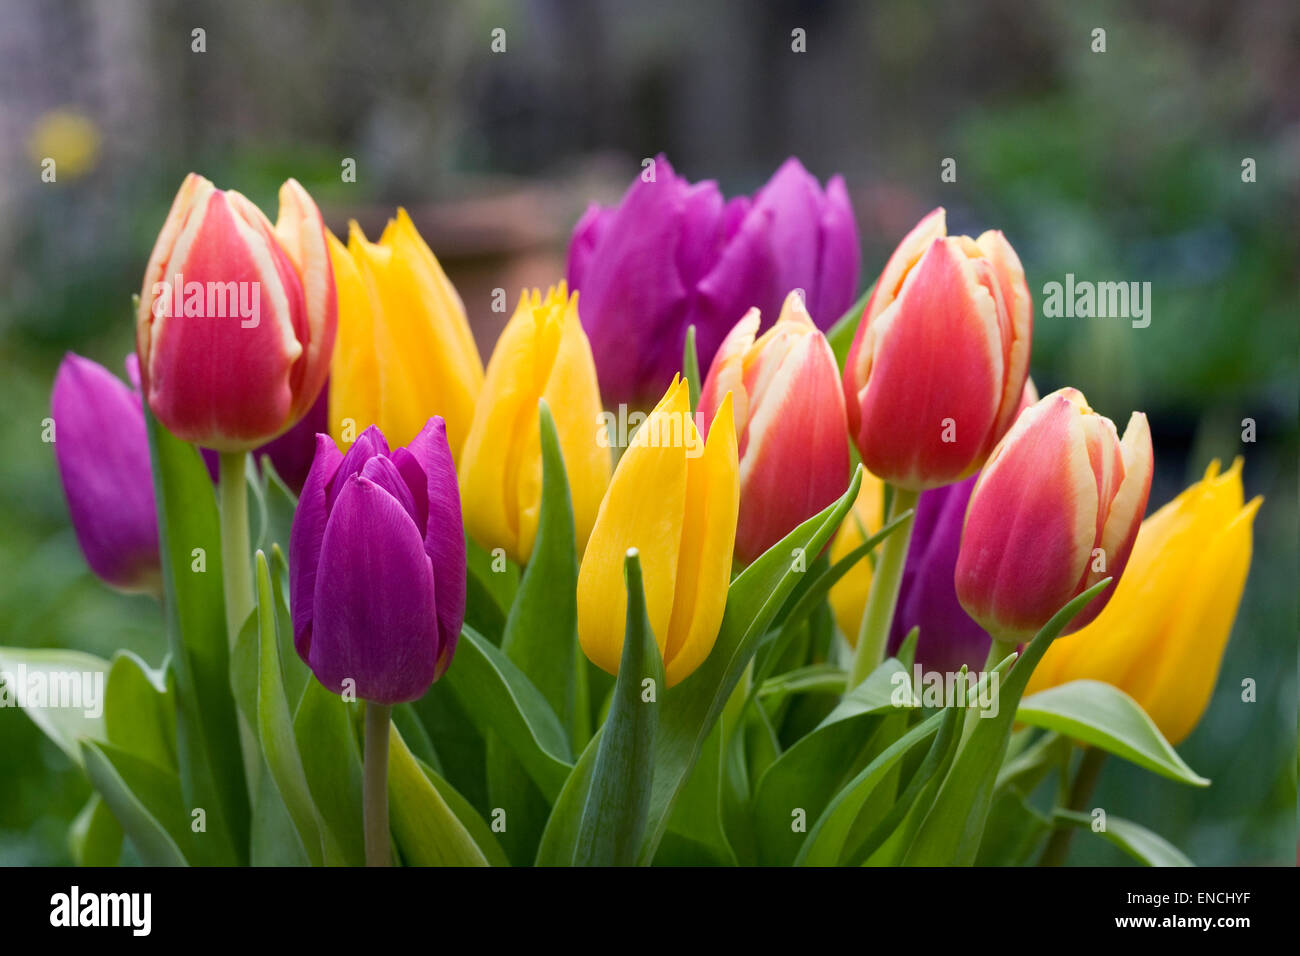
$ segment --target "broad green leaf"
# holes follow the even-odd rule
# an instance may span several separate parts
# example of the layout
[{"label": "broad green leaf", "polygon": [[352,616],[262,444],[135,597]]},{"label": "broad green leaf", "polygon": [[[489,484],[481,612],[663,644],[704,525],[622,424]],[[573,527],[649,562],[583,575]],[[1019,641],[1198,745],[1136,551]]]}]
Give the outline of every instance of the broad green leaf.
[{"label": "broad green leaf", "polygon": [[252,807],[252,828],[250,862],[251,866],[298,866],[305,867],[311,865],[305,847],[264,760],[258,781],[258,790]]},{"label": "broad green leaf", "polygon": [[553,804],[551,813],[539,843],[535,866],[572,866],[580,827],[592,779],[604,727],[596,731],[564,782]]},{"label": "broad green leaf", "polygon": [[466,625],[462,631],[454,662],[440,682],[450,688],[463,708],[482,730],[491,730],[498,734],[519,760],[548,799],[554,799],[570,773],[569,741],[563,726],[540,692],[514,663],[481,635]]},{"label": "broad green leaf", "polygon": [[82,738],[80,746],[82,763],[91,782],[112,812],[144,863],[149,866],[185,866],[190,864],[181,847],[192,845],[197,849],[207,847],[207,840],[189,838],[190,819],[177,775],[107,743]]},{"label": "broad green leaf", "polygon": [[102,741],[107,739],[104,715],[107,678],[110,665],[101,658],[82,652],[63,649],[0,647],[0,706],[19,706],[33,723],[77,764],[82,763],[78,741],[82,738]]},{"label": "broad green leaf", "polygon": [[268,769],[311,863],[318,866],[324,863],[328,834],[323,830],[297,747],[289,704],[285,692],[281,667],[277,629],[277,596],[272,586],[266,555],[260,551],[256,554],[256,574],[259,657],[257,706],[257,731]]},{"label": "broad green leaf", "polygon": [[175,438],[158,424],[146,405],[144,410],[150,446],[164,590],[163,608],[169,649],[168,661],[176,681],[178,752],[181,787],[187,805],[206,809],[208,840],[223,847],[222,859],[230,863],[247,861],[250,815],[235,703],[230,688],[229,652],[224,598],[218,511],[211,479],[196,448]]},{"label": "broad green leaf", "polygon": [[291,711],[295,709],[311,676],[310,668],[300,657],[294,645],[292,620],[287,596],[289,584],[288,565],[284,552],[278,544],[273,543],[270,552],[270,565],[272,577],[272,590],[275,596],[276,616],[276,627],[285,695],[289,702]]},{"label": "broad green leaf", "polygon": [[[294,730],[298,751],[313,800],[323,826],[335,839],[341,859],[327,859],[327,863],[341,862],[347,865],[364,866],[362,758],[352,714],[360,705],[346,702],[312,678],[306,686],[294,716]],[[394,714],[403,709],[394,707]]]},{"label": "broad green leaf", "polygon": [[[955,724],[950,715],[939,713],[931,716],[906,732],[887,747],[834,796],[804,839],[795,858],[796,865],[813,866],[833,866],[838,863],[852,828],[863,806],[874,790],[886,777],[897,762],[913,748],[936,734],[947,717],[949,724]],[[947,708],[955,712],[958,708]]]},{"label": "broad green leaf", "polygon": [[1106,816],[1104,831],[1093,830],[1092,815],[1058,808],[1053,813],[1053,821],[1074,825],[1106,839],[1137,860],[1149,866],[1170,867],[1188,867],[1196,865],[1176,847],[1157,834],[1134,822],[1110,815]]},{"label": "broad green leaf", "polygon": [[781,656],[783,647],[790,643],[799,629],[818,608],[824,606],[826,598],[832,587],[860,561],[867,557],[877,546],[914,514],[910,509],[894,517],[873,535],[867,536],[863,543],[843,557],[833,565],[824,566],[818,574],[807,583],[784,618],[763,659],[757,675],[759,686],[767,682],[775,661]]},{"label": "broad green leaf", "polygon": [[976,866],[1026,866],[1040,846],[1043,838],[1052,828],[1051,821],[1031,805],[1026,798],[1027,791],[1015,784],[995,792],[994,800],[986,820],[984,835],[976,861]]},{"label": "broad green leaf", "polygon": [[843,784],[871,760],[869,721],[878,714],[895,712],[898,707],[914,704],[910,679],[897,660],[890,658],[851,691],[817,728],[790,746],[760,777],[753,797],[753,813],[759,861],[765,865],[785,865],[793,861],[805,839],[805,831],[792,828],[795,811],[799,811],[807,829],[811,827]]},{"label": "broad green leaf", "polygon": [[[854,834],[865,826],[867,818],[859,812],[841,843],[842,847],[837,861],[850,865],[870,858],[900,829],[906,831],[909,818],[914,815],[919,819],[929,808],[955,756],[960,737],[960,726],[966,710],[959,707],[948,707],[942,713],[943,721],[925,758],[909,779],[903,792],[896,795],[896,783],[888,790],[891,801],[875,825],[859,839]],[[873,784],[874,789],[861,797],[864,805],[878,796],[881,788]],[[891,771],[887,766],[882,772],[882,783]],[[900,770],[895,762],[894,771]]]},{"label": "broad green leaf", "polygon": [[75,865],[101,867],[117,865],[120,858],[124,834],[115,817],[99,795],[94,793],[70,825],[68,836],[68,846]]},{"label": "broad green leaf", "polygon": [[[578,561],[573,513],[562,453],[554,422],[545,400],[539,400],[539,424],[542,465],[542,491],[534,546],[505,623],[501,649],[543,695],[565,729],[574,748],[581,745],[588,735],[587,720],[577,721],[581,654],[578,646],[576,596]],[[550,810],[550,802],[541,794],[516,756],[498,739],[488,740],[487,777],[493,805],[505,809],[511,822],[504,839],[515,862],[525,863],[533,859]]]},{"label": "broad green leaf", "polygon": [[149,668],[139,657],[128,651],[119,651],[114,658],[108,674],[105,708],[106,739],[113,744],[174,772],[178,772],[176,733],[176,704],[174,690],[168,686],[167,673]]},{"label": "broad green leaf", "polygon": [[864,291],[862,295],[834,324],[827,333],[827,338],[839,368],[842,372],[859,324],[875,287],[874,283]]},{"label": "broad green leaf", "polygon": [[507,609],[512,606],[520,578],[519,567],[505,557],[504,550],[498,549],[495,554],[481,547],[471,538],[467,538],[467,584],[466,623],[498,647],[503,635]]},{"label": "broad green leaf", "polygon": [[1109,684],[1092,680],[1077,680],[1036,693],[1022,700],[1017,711],[1017,720],[1058,732],[1072,739],[1106,750],[1163,776],[1195,786],[1208,786],[1211,781],[1198,775],[1186,764],[1137,702],[1121,690]]},{"label": "broad green leaf", "polygon": [[630,550],[624,560],[627,595],[625,635],[613,701],[604,726],[577,834],[573,863],[585,866],[628,866],[636,863],[647,818],[653,774],[654,739],[658,721],[657,700],[664,683],[663,663],[646,612],[639,555]]},{"label": "broad green leaf", "polygon": [[411,752],[395,726],[390,724],[388,780],[391,828],[404,862],[413,866],[488,866],[488,858]]},{"label": "broad green leaf", "polygon": [[737,859],[729,844],[722,817],[722,791],[725,762],[723,721],[719,720],[705,742],[695,766],[682,788],[668,825],[668,834],[691,841],[693,854],[707,859],[714,865],[736,865]]},{"label": "broad green leaf", "polygon": [[298,498],[287,486],[278,474],[268,454],[262,454],[260,461],[260,492],[264,501],[266,517],[265,548],[269,554],[272,547],[277,545],[287,553],[292,525]]},{"label": "broad green leaf", "polygon": [[1049,645],[1086,603],[1110,585],[1112,578],[1106,578],[1067,603],[1038,633],[1025,649],[998,688],[999,709],[995,717],[979,717],[958,755],[905,859],[906,865],[970,865],[976,858],[998,773],[1003,761],[1020,698],[1032,672]]},{"label": "broad green leaf", "polygon": [[790,556],[797,548],[805,554],[819,554],[851,507],[863,478],[859,468],[844,495],[817,515],[802,523],[737,576],[730,585],[723,619],[712,650],[703,665],[664,695],[660,724],[656,737],[655,772],[642,863],[651,863],[681,789],[693,767],[709,734],[757,649],[761,637],[794,588],[799,573],[792,568]]}]

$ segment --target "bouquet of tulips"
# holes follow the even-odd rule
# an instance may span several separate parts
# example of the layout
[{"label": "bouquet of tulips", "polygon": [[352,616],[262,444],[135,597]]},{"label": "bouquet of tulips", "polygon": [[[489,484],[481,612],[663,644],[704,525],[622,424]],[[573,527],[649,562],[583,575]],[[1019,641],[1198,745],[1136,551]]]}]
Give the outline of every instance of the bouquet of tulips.
[{"label": "bouquet of tulips", "polygon": [[[1168,840],[1088,800],[1107,753],[1191,786],[1208,786],[1175,751],[1206,709],[1248,571],[1256,500],[1243,504],[1240,462],[1199,482],[1145,518],[1154,457],[1146,416],[1133,412],[1122,434],[1072,387],[1039,398],[1029,377],[1033,304],[1020,259],[1002,232],[949,236],[942,208],[915,225],[858,302],[858,236],[842,180],[822,185],[792,158],[754,196],[725,199],[712,182],[688,183],[658,156],[614,207],[592,206],[574,229],[564,281],[521,294],[484,370],[459,295],[403,210],[373,243],[353,223],[345,246],[297,181],[284,183],[275,224],[245,197],[191,174],[180,189],[144,272],[127,384],[97,364],[69,354],[52,392],[55,461],[88,566],[112,587],[156,596],[169,652],[152,662],[123,647],[111,661],[72,651],[0,648],[3,686],[82,770],[95,791],[69,833],[77,862],[154,864],[429,865],[931,865],[1061,863],[1078,829],[1153,865],[1189,862]],[[69,707],[53,690],[103,687],[102,707]]]}]

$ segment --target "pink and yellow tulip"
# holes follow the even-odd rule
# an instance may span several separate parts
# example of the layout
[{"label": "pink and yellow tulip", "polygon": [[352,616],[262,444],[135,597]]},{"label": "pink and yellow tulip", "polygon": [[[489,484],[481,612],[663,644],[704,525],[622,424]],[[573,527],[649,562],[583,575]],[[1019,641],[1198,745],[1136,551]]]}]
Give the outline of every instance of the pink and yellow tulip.
[{"label": "pink and yellow tulip", "polygon": [[868,471],[897,486],[917,491],[959,481],[979,469],[1014,419],[1028,371],[1032,325],[1032,303],[1019,258],[1000,231],[988,231],[976,238],[947,235],[944,209],[931,212],[904,238],[887,263],[864,312],[846,361],[843,380],[849,429]]},{"label": "pink and yellow tulip", "polygon": [[752,308],[724,339],[700,392],[699,413],[704,422],[711,421],[728,393],[732,394],[739,449],[740,508],[735,553],[739,561],[750,564],[796,526],[836,500],[847,486],[850,466],[844,406],[836,363],[828,342],[806,310],[801,293],[789,293],[777,323],[755,340],[762,316]]},{"label": "pink and yellow tulip", "polygon": [[209,180],[192,173],[183,182],[157,240],[144,277],[137,318],[137,345],[144,398],[157,419],[177,437],[223,452],[242,452],[264,444],[289,429],[311,408],[327,378],[337,325],[337,295],[321,215],[308,193],[292,178],[280,188],[280,215],[274,227],[256,206],[236,191],[217,190]]},{"label": "pink and yellow tulip", "polygon": [[[1048,395],[1022,413],[994,451],[976,483],[967,511],[955,573],[956,592],[965,610],[991,634],[1003,641],[1020,640],[1034,633],[1066,603],[1105,577],[1120,579],[1131,552],[1146,505],[1154,465],[1147,417],[1134,411],[1121,439],[1112,421],[1093,412],[1080,391],[1066,387]],[[1113,583],[1076,615],[1065,631],[1077,629],[1095,618],[1115,591]]]}]

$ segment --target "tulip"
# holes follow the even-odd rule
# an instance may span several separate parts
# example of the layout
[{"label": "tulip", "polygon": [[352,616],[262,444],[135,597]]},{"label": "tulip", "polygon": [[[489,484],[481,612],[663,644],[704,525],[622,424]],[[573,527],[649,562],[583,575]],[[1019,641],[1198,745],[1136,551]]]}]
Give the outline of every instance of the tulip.
[{"label": "tulip", "polygon": [[286,431],[311,408],[327,377],[337,321],[336,294],[321,215],[304,189],[291,178],[280,189],[280,215],[274,227],[253,204],[237,192],[218,190],[204,177],[191,173],[182,185],[156,243],[145,274],[137,318],[137,341],[144,395],[157,419],[177,437],[222,452],[243,452],[263,444]]},{"label": "tulip", "polygon": [[1020,260],[1001,232],[987,231],[977,239],[946,236],[945,212],[941,207],[927,216],[904,238],[887,263],[868,302],[846,360],[843,382],[850,432],[868,470],[898,487],[919,490],[956,482],[976,472],[1013,421],[1028,371],[1033,308]]},{"label": "tulip", "polygon": [[408,443],[421,431],[429,414],[436,413],[445,420],[449,445],[457,462],[469,431],[484,371],[460,298],[404,209],[399,209],[376,243],[368,242],[357,223],[351,222],[347,247],[330,235],[329,246],[339,291],[339,343],[332,363],[330,406],[331,434],[347,446],[364,427],[375,425],[396,444]]},{"label": "tulip", "polygon": [[463,620],[466,594],[466,555],[456,479],[442,419],[434,416],[408,446],[391,452],[383,434],[373,425],[360,435],[344,456],[326,434],[317,436],[317,451],[296,511],[290,537],[290,597],[295,648],[323,686],[341,694],[350,678],[356,697],[384,705],[417,699],[444,673],[451,660]]},{"label": "tulip", "polygon": [[760,322],[759,310],[752,308],[727,336],[716,355],[701,391],[698,411],[709,422],[729,392],[733,398],[739,451],[740,507],[734,554],[740,562],[749,564],[804,521],[838,499],[848,484],[850,465],[843,400],[835,358],[826,339],[809,316],[799,291],[789,293],[778,321],[761,337],[755,338]]},{"label": "tulip", "polygon": [[[58,367],[51,398],[55,457],[77,540],[91,570],[109,585],[122,591],[159,593],[161,580],[157,523],[148,441],[139,391],[131,389],[99,364],[69,352]],[[138,390],[138,370],[131,355],[127,361],[128,375]]]},{"label": "tulip", "polygon": [[579,639],[587,658],[611,674],[618,673],[624,636],[626,592],[623,575],[624,557],[631,547],[640,550],[647,614],[665,665],[667,685],[671,687],[689,675],[705,660],[715,641],[725,607],[738,512],[738,459],[731,400],[725,397],[712,421],[707,441],[701,438],[691,417],[687,381],[676,377],[665,395],[643,423],[616,468],[598,513],[580,568],[577,594]]},{"label": "tulip", "polygon": [[1089,679],[1110,683],[1135,698],[1173,745],[1182,742],[1197,725],[1209,702],[1244,587],[1251,559],[1253,519],[1263,499],[1256,497],[1243,506],[1240,457],[1226,474],[1219,475],[1219,461],[1211,462],[1203,478],[1142,522],[1125,574],[1107,607],[1088,625],[1052,644],[1033,673],[1025,693],[1032,693],[1074,680]]},{"label": "tulip", "polygon": [[538,290],[524,294],[494,349],[461,459],[459,472],[466,526],[471,537],[489,551],[500,546],[513,560],[524,564],[531,554],[538,524],[542,487],[542,459],[538,427],[538,401],[544,398],[551,408],[569,485],[579,554],[587,541],[610,476],[610,456],[594,362],[578,316],[578,296],[562,282],[543,298]]},{"label": "tulip", "polygon": [[[956,592],[964,609],[1000,642],[1024,639],[1042,627],[1063,605],[1107,576],[1120,581],[1134,543],[1148,497],[1153,465],[1150,434],[1145,415],[1134,411],[1121,440],[1112,421],[1091,411],[1080,391],[1066,387],[1048,395],[1021,414],[990,457],[971,494],[955,572]],[[1096,617],[1114,592],[1113,582],[1076,615],[1063,633],[1078,629]]]},{"label": "tulip", "polygon": [[642,172],[616,207],[591,205],[575,227],[568,254],[568,284],[582,293],[582,321],[590,338],[606,401],[639,405],[658,396],[680,367],[687,328],[695,324],[700,365],[707,368],[725,335],[751,306],[774,317],[790,289],[803,288],[809,311],[826,329],[850,306],[856,293],[859,247],[851,206],[841,177],[831,177],[824,191],[796,158],[789,158],[754,196],[725,200],[714,181],[692,184],[677,175],[662,154]]},{"label": "tulip", "polygon": [[[316,434],[329,431],[328,386],[323,387],[316,400],[301,420],[281,436],[253,450],[253,459],[260,466],[263,455],[269,457],[276,473],[295,494],[300,493],[314,458],[316,446]],[[219,455],[210,449],[201,449],[204,462],[214,483],[218,481]]]}]

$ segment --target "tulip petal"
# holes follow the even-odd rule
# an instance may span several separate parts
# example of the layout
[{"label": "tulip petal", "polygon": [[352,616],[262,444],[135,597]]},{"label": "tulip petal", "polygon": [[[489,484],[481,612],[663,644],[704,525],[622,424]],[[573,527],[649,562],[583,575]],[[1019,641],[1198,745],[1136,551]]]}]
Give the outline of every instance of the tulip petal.
[{"label": "tulip petal", "polygon": [[686,458],[685,510],[678,554],[676,589],[664,649],[666,683],[670,688],[692,673],[705,660],[714,645],[726,605],[739,507],[738,463],[735,430],[729,393],[722,401],[701,456]]},{"label": "tulip petal", "polygon": [[308,192],[292,177],[282,185],[279,194],[280,212],[273,232],[295,268],[303,290],[304,320],[298,336],[305,350],[294,368],[294,419],[300,418],[310,408],[327,378],[336,334],[338,301],[326,230],[320,212]]},{"label": "tulip petal", "polygon": [[1003,356],[996,302],[977,278],[957,240],[935,240],[908,276],[897,299],[871,321],[861,347],[870,351],[862,389],[849,399],[860,407],[856,436],[867,469],[909,489],[931,487],[961,479],[978,468],[998,416],[1003,376]]},{"label": "tulip petal", "polygon": [[[440,642],[435,680],[439,678],[451,662],[464,620],[466,600],[466,544],[455,468],[443,418],[434,415],[406,448],[425,476],[427,500],[427,525],[424,536],[424,545],[434,571],[438,627]],[[409,483],[412,479],[409,468],[403,472]]]},{"label": "tulip petal", "polygon": [[354,680],[356,695],[363,699],[390,705],[419,698],[436,676],[440,640],[436,615],[434,570],[412,518],[388,492],[363,476],[348,477],[331,512],[322,543],[314,597],[316,613],[306,658],[318,680],[334,693],[343,693],[345,680]]},{"label": "tulip petal", "polygon": [[301,492],[291,528],[289,550],[290,604],[295,646],[305,661],[311,640],[316,576],[322,543],[328,518],[327,490],[344,458],[329,435],[317,434],[316,439],[316,453]]},{"label": "tulip petal", "polygon": [[665,650],[674,606],[679,547],[682,539],[687,485],[687,442],[695,432],[690,417],[686,380],[678,379],[648,417],[619,462],[598,513],[580,568],[578,587],[578,623],[581,646],[589,659],[610,673],[617,673],[624,635],[626,600],[623,569],[626,550],[635,547],[640,551],[648,616],[662,654]]},{"label": "tulip petal", "polygon": [[101,365],[69,352],[59,366],[52,391],[51,412],[54,422],[54,452],[76,537],[89,566],[102,580],[123,591],[147,590],[156,586],[159,573],[159,545],[148,442],[140,397]]}]

